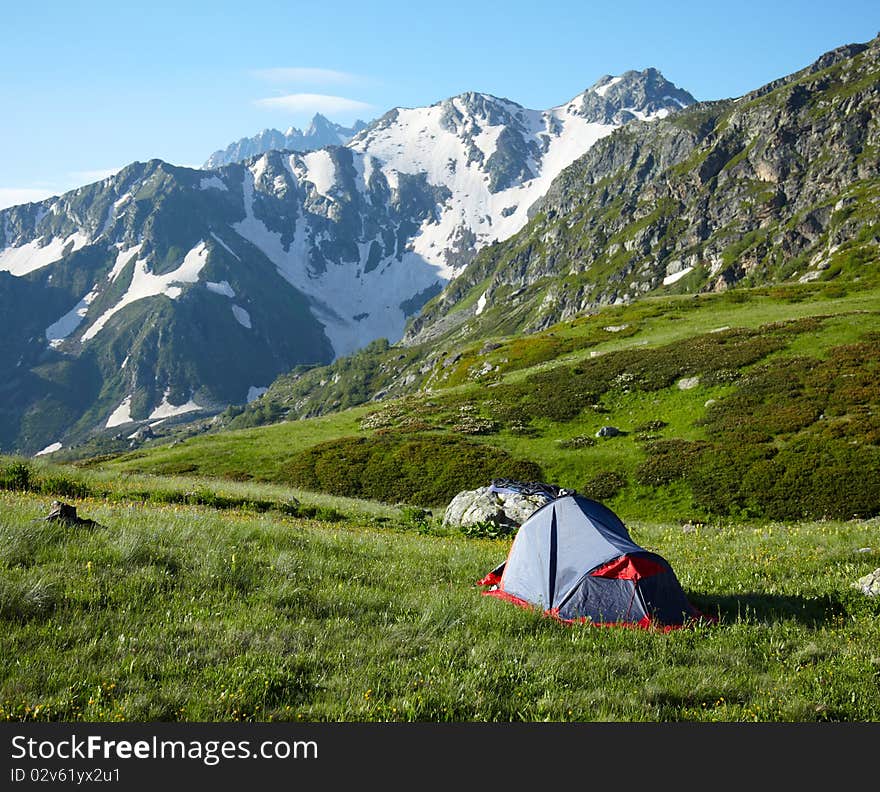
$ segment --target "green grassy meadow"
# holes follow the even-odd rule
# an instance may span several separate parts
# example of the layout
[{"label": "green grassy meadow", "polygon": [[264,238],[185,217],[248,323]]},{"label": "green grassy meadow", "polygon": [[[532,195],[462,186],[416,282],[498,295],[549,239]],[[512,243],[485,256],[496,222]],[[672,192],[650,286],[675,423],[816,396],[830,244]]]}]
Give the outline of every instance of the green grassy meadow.
[{"label": "green grassy meadow", "polygon": [[880,719],[880,603],[853,589],[850,583],[880,565],[877,521],[744,525],[707,524],[685,531],[680,524],[630,523],[633,538],[669,559],[691,601],[720,622],[667,632],[568,625],[481,595],[474,582],[505,557],[510,539],[469,538],[436,526],[362,515],[331,523],[243,509],[221,511],[204,506],[141,504],[95,499],[76,501],[80,515],[97,521],[98,527],[69,527],[44,521],[51,496],[3,491],[0,495],[0,718],[6,720],[129,721],[871,721]]}]

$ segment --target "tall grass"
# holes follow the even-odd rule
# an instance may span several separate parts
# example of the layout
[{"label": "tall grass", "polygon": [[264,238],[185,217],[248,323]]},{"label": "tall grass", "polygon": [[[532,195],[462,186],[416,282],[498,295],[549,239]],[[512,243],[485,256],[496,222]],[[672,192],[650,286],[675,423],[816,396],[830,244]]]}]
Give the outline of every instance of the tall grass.
[{"label": "tall grass", "polygon": [[719,624],[668,633],[611,628],[569,627],[480,594],[473,582],[504,558],[510,541],[435,535],[376,525],[365,518],[330,524],[275,514],[217,510],[196,506],[82,501],[79,509],[99,527],[70,528],[43,522],[49,496],[0,492],[0,719],[21,720],[560,721],[879,720],[880,604],[853,589],[850,582],[880,565],[876,521],[751,525],[631,524],[634,539],[668,559],[697,607],[720,616]]}]

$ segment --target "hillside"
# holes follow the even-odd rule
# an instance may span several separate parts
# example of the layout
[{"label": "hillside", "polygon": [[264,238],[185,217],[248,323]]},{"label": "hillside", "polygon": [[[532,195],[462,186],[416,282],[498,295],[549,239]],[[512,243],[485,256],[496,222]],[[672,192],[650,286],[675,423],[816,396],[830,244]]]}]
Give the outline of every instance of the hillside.
[{"label": "hillside", "polygon": [[[272,482],[363,498],[441,508],[461,489],[483,486],[496,477],[538,478],[593,495],[628,518],[703,520],[725,516],[783,519],[868,516],[880,513],[880,430],[876,384],[880,362],[880,290],[815,282],[793,286],[642,300],[554,326],[543,332],[462,347],[433,373],[424,391],[315,417],[249,429],[217,430],[189,437],[167,435],[117,457],[81,462],[118,473],[186,474]],[[615,437],[596,437],[604,425],[620,430]],[[385,365],[394,364],[393,350],[384,351]],[[230,421],[233,426],[253,413],[243,413]]]},{"label": "hillside", "polygon": [[880,233],[876,212],[880,194],[880,38],[867,44],[846,46],[827,54],[806,69],[734,100],[701,104],[652,125],[632,124],[601,142],[558,178],[545,197],[532,208],[533,220],[525,230],[506,242],[487,249],[420,315],[407,334],[407,343],[430,339],[467,319],[463,337],[537,329],[610,303],[627,302],[650,293],[717,291],[735,286],[836,278],[876,278]]}]

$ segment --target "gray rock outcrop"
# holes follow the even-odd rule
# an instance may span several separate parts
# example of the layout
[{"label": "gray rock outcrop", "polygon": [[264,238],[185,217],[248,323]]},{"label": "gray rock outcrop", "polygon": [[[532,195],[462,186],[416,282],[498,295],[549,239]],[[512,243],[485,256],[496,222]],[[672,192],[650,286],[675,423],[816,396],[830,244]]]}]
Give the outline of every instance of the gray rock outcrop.
[{"label": "gray rock outcrop", "polygon": [[475,490],[463,491],[456,495],[448,506],[444,515],[443,524],[447,526],[457,526],[462,527],[486,522],[507,527],[518,527],[536,510],[548,502],[548,497],[541,495],[526,495],[518,493],[494,493],[489,486]]},{"label": "gray rock outcrop", "polygon": [[859,589],[868,596],[880,596],[880,567],[872,572],[864,576],[854,583],[853,586]]}]

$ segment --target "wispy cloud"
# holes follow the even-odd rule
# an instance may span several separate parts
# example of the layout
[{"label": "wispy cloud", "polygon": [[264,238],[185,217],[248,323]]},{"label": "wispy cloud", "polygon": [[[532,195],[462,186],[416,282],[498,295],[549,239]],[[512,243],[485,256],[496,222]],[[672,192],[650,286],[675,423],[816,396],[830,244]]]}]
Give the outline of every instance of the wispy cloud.
[{"label": "wispy cloud", "polygon": [[337,84],[350,84],[360,81],[361,78],[357,75],[346,72],[331,69],[307,67],[281,67],[256,70],[252,72],[254,76],[262,80],[273,83],[292,84],[330,85]]},{"label": "wispy cloud", "polygon": [[296,93],[261,99],[255,101],[255,105],[262,108],[272,110],[281,110],[289,112],[309,112],[332,113],[358,112],[371,110],[374,106],[361,101],[339,96],[309,93]]}]

